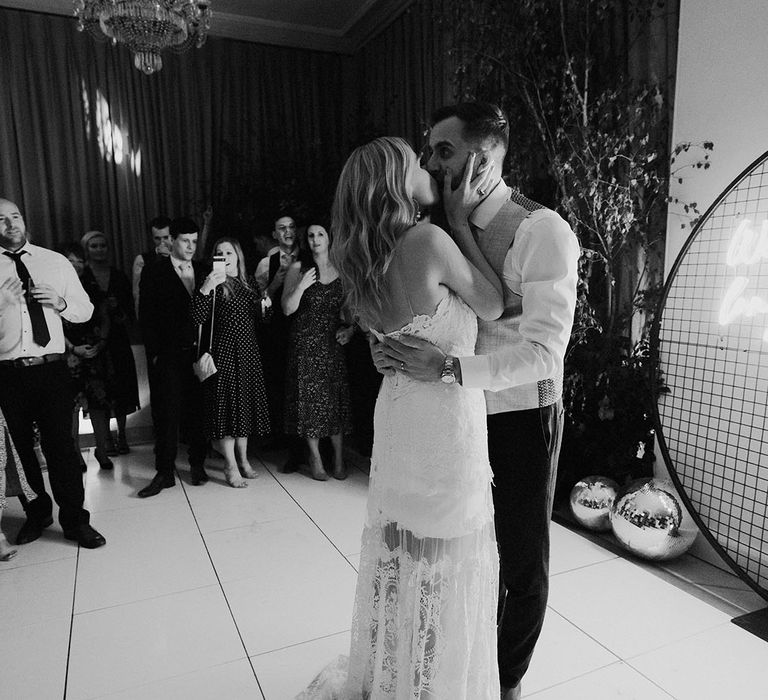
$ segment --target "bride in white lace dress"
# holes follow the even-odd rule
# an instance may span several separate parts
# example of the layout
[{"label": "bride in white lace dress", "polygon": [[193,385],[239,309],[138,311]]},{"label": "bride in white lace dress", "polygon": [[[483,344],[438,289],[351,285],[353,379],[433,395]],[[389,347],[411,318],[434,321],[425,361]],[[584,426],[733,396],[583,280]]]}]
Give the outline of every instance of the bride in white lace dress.
[{"label": "bride in white lace dress", "polygon": [[[494,531],[483,392],[451,383],[426,383],[411,379],[406,367],[384,378],[376,406],[368,502],[354,610],[350,656],[325,669],[299,699],[342,698],[352,700],[497,700],[500,694],[496,650],[496,611],[498,591],[498,559]],[[500,283],[480,255],[472,266],[445,231],[429,223],[415,223],[419,208],[436,202],[437,186],[404,140],[383,137],[357,149],[349,158],[339,181],[333,210],[334,260],[348,295],[349,306],[374,335],[416,335],[431,341],[451,356],[473,354],[479,316],[491,320],[502,312]],[[488,174],[464,181],[469,199]]]}]

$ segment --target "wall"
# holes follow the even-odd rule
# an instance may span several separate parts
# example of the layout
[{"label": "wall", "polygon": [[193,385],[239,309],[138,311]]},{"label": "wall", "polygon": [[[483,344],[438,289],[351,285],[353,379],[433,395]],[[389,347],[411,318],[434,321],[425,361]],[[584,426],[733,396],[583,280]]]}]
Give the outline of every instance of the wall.
[{"label": "wall", "polygon": [[[675,183],[671,194],[683,201],[696,203],[703,214],[719,195],[747,166],[768,149],[768,49],[768,7],[763,0],[681,0],[676,91],[672,143],[714,141],[710,170],[681,170],[682,183]],[[691,230],[681,228],[686,215],[673,207],[668,218],[666,253],[666,268],[668,273]],[[691,552],[719,566],[725,566],[703,538],[699,539]],[[658,472],[665,472],[661,456],[657,455]],[[690,163],[699,153],[688,153]],[[687,162],[681,159],[676,165],[683,165]]]},{"label": "wall", "polygon": [[[673,194],[683,201],[696,201],[702,214],[741,171],[768,149],[768,9],[764,0],[682,0],[681,6],[673,132],[673,143],[713,141],[712,167],[706,171],[681,172],[684,182],[676,185]],[[666,251],[667,271],[671,267],[691,229],[681,230],[682,217],[680,211],[671,211],[668,222]]]}]

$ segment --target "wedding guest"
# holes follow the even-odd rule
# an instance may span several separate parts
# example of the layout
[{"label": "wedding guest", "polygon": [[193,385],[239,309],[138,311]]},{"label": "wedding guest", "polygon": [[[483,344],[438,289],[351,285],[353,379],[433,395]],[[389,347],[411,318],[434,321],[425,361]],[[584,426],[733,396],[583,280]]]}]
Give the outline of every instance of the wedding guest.
[{"label": "wedding guest", "polygon": [[132,289],[134,301],[134,309],[137,318],[139,313],[139,299],[140,291],[139,287],[142,272],[145,266],[152,263],[159,257],[166,257],[170,255],[171,245],[170,227],[171,219],[165,216],[156,216],[149,223],[151,242],[151,247],[138,255],[134,260],[132,267]]},{"label": "wedding guest", "polygon": [[80,448],[80,412],[90,417],[94,435],[96,459],[102,469],[113,469],[113,464],[108,455],[110,436],[109,424],[113,406],[111,390],[113,384],[114,368],[106,349],[110,326],[110,319],[105,295],[91,276],[85,274],[84,252],[78,243],[69,243],[61,246],[58,251],[67,258],[75,270],[94,308],[92,318],[83,323],[71,323],[64,320],[63,325],[67,355],[67,363],[73,382],[75,397],[72,416],[72,434],[76,449],[80,455],[80,462],[83,472],[86,467]]},{"label": "wedding guest", "polygon": [[269,411],[266,397],[263,372],[256,334],[257,318],[261,313],[263,299],[257,284],[247,276],[244,257],[239,241],[225,236],[214,243],[214,255],[223,257],[225,261],[224,271],[213,269],[192,298],[191,315],[194,324],[205,324],[213,317],[212,344],[210,351],[218,371],[203,383],[205,433],[216,449],[226,460],[225,477],[228,484],[236,488],[248,486],[242,477],[250,479],[257,476],[247,458],[248,438],[252,435],[267,435],[270,431]]},{"label": "wedding guest", "polygon": [[[171,242],[170,227],[171,219],[166,216],[156,216],[149,223],[151,242],[151,248],[141,253],[135,258],[132,268],[132,287],[136,319],[139,317],[140,297],[140,281],[143,270],[146,266],[151,265],[159,258],[170,256],[171,248]],[[147,361],[147,376],[150,398],[150,409],[153,427],[158,423],[157,412],[160,399],[156,387],[155,371],[151,363]]]},{"label": "wedding guest", "polygon": [[170,227],[172,242],[171,255],[158,260],[143,270],[140,286],[140,322],[149,364],[156,373],[159,404],[156,410],[155,439],[155,465],[157,473],[150,483],[137,494],[142,498],[158,495],[163,489],[175,486],[174,473],[180,430],[187,441],[192,485],[202,485],[208,480],[204,467],[207,445],[203,430],[202,409],[203,401],[201,387],[191,368],[196,356],[196,332],[190,316],[190,300],[195,288],[201,284],[205,276],[204,266],[193,259],[197,248],[198,226],[192,219],[184,218],[173,220]]},{"label": "wedding guest", "polygon": [[91,514],[83,508],[84,490],[78,456],[71,435],[71,417],[73,396],[69,374],[63,361],[65,348],[62,319],[77,322],[86,322],[93,312],[93,306],[69,262],[59,254],[28,243],[24,219],[16,204],[0,197],[0,308],[4,309],[0,316],[0,409],[4,414],[28,482],[37,498],[20,497],[28,518],[17,535],[17,545],[32,542],[41,536],[43,530],[52,524],[52,505],[34,449],[34,424],[38,425],[52,493],[59,507],[59,519],[65,539],[76,541],[83,548],[96,548],[105,544],[106,539],[89,524]]},{"label": "wedding guest", "polygon": [[92,279],[105,295],[110,324],[106,350],[113,369],[112,384],[110,389],[113,414],[116,419],[118,432],[116,444],[112,444],[111,436],[107,454],[111,456],[126,454],[130,451],[126,435],[126,416],[139,409],[138,385],[135,362],[131,346],[129,328],[135,321],[131,284],[125,274],[110,263],[111,247],[110,239],[104,232],[94,230],[86,233],[80,241],[86,255],[86,269],[83,274],[84,286],[90,285]]},{"label": "wedding guest", "polygon": [[285,411],[285,385],[289,322],[282,310],[281,301],[287,271],[298,257],[300,249],[296,223],[292,216],[282,215],[275,220],[272,235],[277,244],[259,264],[256,269],[255,278],[257,284],[271,304],[271,315],[267,323],[260,324],[258,331],[262,355],[274,445],[278,447],[288,446],[289,456],[282,468],[283,472],[295,471],[303,460],[303,447],[297,439],[284,435]]},{"label": "wedding guest", "polygon": [[[27,483],[19,457],[11,438],[3,413],[0,410],[0,521],[8,497],[17,496],[23,496],[28,500],[34,500],[36,496]],[[0,527],[0,561],[8,561],[17,555],[18,551],[9,544],[4,533]]]},{"label": "wedding guest", "polygon": [[343,458],[343,435],[349,432],[349,395],[344,351],[342,346],[349,342],[354,329],[341,321],[343,293],[339,275],[329,258],[331,238],[323,226],[312,224],[306,230],[306,246],[309,254],[292,263],[287,273],[282,298],[282,307],[286,316],[291,317],[286,378],[285,430],[287,434],[301,436],[306,440],[312,477],[318,480],[328,480],[328,475],[323,465],[319,449],[319,438],[329,437],[333,446],[333,477],[344,480],[347,474]]}]

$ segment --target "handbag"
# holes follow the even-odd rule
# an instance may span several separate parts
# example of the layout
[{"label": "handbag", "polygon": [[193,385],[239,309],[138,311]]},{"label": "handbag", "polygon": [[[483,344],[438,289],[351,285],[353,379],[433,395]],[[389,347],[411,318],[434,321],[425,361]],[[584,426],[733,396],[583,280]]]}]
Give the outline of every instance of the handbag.
[{"label": "handbag", "polygon": [[[212,303],[210,334],[208,347],[210,351],[202,353],[192,366],[195,375],[201,383],[205,381],[218,371],[213,358],[210,352],[212,348],[213,333],[215,313],[215,304],[216,292],[214,292]],[[201,323],[198,328],[198,349],[201,345],[203,325]]]}]

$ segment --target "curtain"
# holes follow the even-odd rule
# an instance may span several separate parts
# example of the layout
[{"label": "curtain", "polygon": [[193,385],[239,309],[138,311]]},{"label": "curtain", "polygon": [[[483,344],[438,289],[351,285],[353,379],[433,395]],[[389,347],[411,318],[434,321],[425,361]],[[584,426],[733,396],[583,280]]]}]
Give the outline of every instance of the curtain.
[{"label": "curtain", "polygon": [[[127,269],[134,256],[147,246],[147,221],[157,214],[198,218],[209,202],[214,206],[213,233],[249,237],[259,229],[267,232],[282,209],[301,219],[327,219],[338,173],[352,147],[381,134],[402,135],[419,150],[432,110],[453,101],[460,86],[449,51],[456,48],[450,25],[452,0],[415,0],[352,57],[249,43],[211,37],[203,48],[178,55],[166,52],[162,71],[147,77],[134,68],[129,50],[77,32],[74,19],[0,8],[0,82],[5,89],[0,101],[0,195],[18,202],[33,238],[48,247],[79,237],[90,228],[104,228],[115,240],[115,263]],[[668,100],[673,93],[678,0],[668,0],[666,16],[656,22],[650,39],[632,48],[627,72],[637,77],[668,77]],[[628,41],[632,19],[629,12],[617,15],[612,42]]]},{"label": "curtain", "polygon": [[[348,89],[351,58],[334,54],[266,46],[210,37],[204,48],[179,55],[165,53],[162,71],[149,77],[135,69],[128,49],[77,32],[74,19],[0,8],[0,83],[5,87],[0,103],[0,195],[19,204],[32,239],[50,248],[95,228],[109,232],[115,242],[114,263],[127,270],[134,256],[148,245],[147,221],[158,214],[197,218],[210,202],[214,207],[214,229],[223,234],[234,219],[231,203],[250,201],[251,212],[243,225],[270,228],[280,204],[295,205],[307,183],[328,181],[328,172],[338,170],[350,147],[345,115],[356,110]],[[292,181],[295,190],[283,201],[274,201],[275,177]],[[253,207],[254,189],[264,192],[260,209]],[[322,202],[329,205],[326,185]]]},{"label": "curtain", "polygon": [[382,135],[394,135],[406,138],[418,152],[422,145],[431,114],[437,108],[454,101],[453,79],[453,66],[449,56],[450,38],[442,27],[439,18],[443,11],[443,0],[418,0],[360,50],[356,57],[359,91],[358,120],[360,141]]}]

